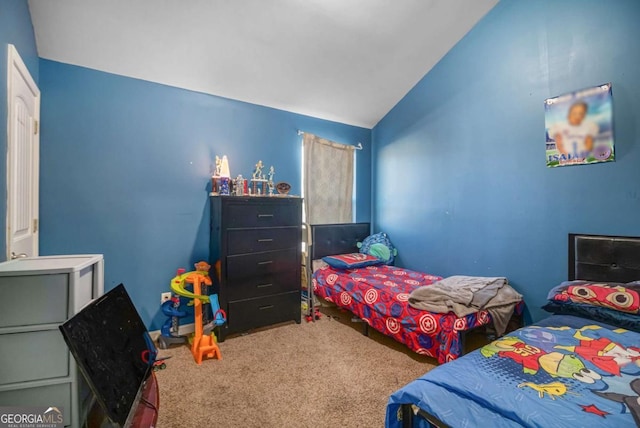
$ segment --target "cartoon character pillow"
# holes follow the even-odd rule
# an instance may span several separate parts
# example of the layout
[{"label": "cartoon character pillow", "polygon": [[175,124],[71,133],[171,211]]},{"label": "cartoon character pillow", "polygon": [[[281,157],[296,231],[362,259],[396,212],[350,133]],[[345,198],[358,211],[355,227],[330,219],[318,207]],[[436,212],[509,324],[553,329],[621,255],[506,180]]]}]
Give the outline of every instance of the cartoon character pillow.
[{"label": "cartoon character pillow", "polygon": [[626,313],[637,314],[640,312],[640,284],[636,283],[621,284],[617,283],[598,283],[583,281],[571,281],[565,282],[551,290],[548,296],[549,300],[561,302],[570,302],[598,306]]},{"label": "cartoon character pillow", "polygon": [[392,265],[397,254],[397,250],[391,242],[386,233],[377,233],[367,237],[363,242],[358,242],[357,245],[360,250],[360,253],[369,254],[378,258],[383,261],[387,265]]}]

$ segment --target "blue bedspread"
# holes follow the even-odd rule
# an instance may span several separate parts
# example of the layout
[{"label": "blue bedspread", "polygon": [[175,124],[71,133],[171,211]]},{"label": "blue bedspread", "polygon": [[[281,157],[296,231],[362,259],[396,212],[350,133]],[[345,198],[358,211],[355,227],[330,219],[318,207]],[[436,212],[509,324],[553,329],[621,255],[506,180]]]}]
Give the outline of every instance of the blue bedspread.
[{"label": "blue bedspread", "polygon": [[[640,334],[576,317],[562,315],[551,317],[535,325],[518,330],[462,358],[438,367],[394,393],[388,401],[386,427],[402,427],[399,416],[401,403],[412,403],[452,427],[473,427],[480,426],[503,427],[592,427],[596,426],[629,427],[640,426]],[[428,426],[424,419],[414,418],[415,426]]]}]

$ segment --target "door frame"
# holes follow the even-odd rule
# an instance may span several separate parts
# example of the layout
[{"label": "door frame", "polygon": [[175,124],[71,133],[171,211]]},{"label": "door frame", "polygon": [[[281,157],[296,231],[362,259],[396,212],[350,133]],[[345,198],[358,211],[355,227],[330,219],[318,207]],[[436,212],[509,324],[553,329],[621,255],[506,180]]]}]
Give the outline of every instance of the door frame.
[{"label": "door frame", "polygon": [[7,54],[7,142],[6,163],[7,167],[6,200],[6,259],[10,261],[12,252],[11,227],[11,199],[13,182],[12,178],[13,170],[11,163],[11,158],[13,145],[12,138],[14,132],[13,121],[14,109],[12,103],[14,92],[12,84],[13,73],[18,71],[30,89],[35,95],[35,106],[34,117],[31,126],[31,130],[33,134],[33,193],[32,197],[33,217],[31,226],[35,237],[33,257],[39,255],[39,182],[40,148],[39,142],[40,130],[40,111],[41,93],[14,45],[8,43]]}]

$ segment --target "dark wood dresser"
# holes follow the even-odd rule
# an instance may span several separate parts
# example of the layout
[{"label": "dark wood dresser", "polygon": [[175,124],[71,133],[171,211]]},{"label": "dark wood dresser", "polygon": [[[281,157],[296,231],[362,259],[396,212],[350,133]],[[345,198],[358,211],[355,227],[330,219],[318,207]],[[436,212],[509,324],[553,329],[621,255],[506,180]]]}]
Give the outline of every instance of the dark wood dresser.
[{"label": "dark wood dresser", "polygon": [[219,275],[215,289],[219,293],[220,307],[227,312],[227,323],[218,330],[218,340],[223,342],[227,335],[290,320],[301,322],[301,199],[290,197],[253,197],[211,196],[211,220],[210,255],[213,275]]}]

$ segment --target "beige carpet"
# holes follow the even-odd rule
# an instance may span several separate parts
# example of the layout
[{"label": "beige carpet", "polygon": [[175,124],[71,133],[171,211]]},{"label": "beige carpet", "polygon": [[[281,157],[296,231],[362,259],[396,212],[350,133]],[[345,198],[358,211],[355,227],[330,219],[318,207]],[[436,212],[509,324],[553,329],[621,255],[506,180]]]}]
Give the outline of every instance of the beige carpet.
[{"label": "beige carpet", "polygon": [[360,333],[360,324],[350,324],[350,315],[333,308],[324,310],[340,319],[325,317],[315,323],[287,324],[241,336],[230,338],[220,344],[223,360],[205,360],[200,366],[196,365],[187,347],[179,347],[161,351],[161,355],[172,355],[165,370],[157,372],[160,389],[160,407],[158,428],[187,427],[383,427],[386,404],[390,394],[412,380],[434,367],[434,360],[411,352],[405,347],[373,331],[368,339]]}]

